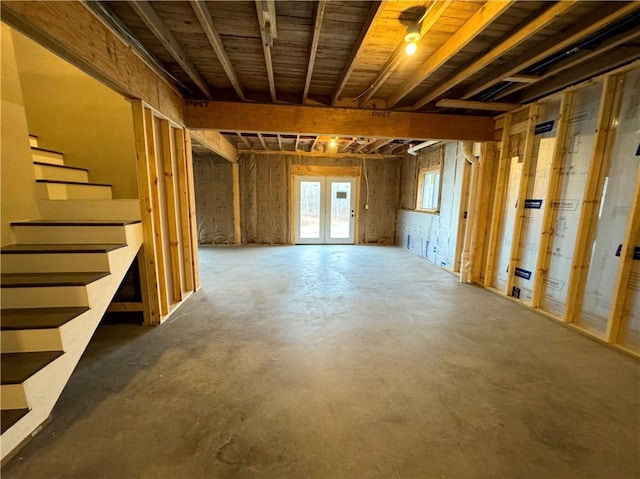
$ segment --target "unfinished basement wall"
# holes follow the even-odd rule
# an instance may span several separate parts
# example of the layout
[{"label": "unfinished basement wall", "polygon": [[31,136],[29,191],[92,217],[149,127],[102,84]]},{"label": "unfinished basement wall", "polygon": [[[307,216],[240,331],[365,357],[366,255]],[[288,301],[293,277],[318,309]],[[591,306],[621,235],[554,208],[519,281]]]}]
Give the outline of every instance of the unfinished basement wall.
[{"label": "unfinished basement wall", "polygon": [[[451,271],[459,271],[459,237],[465,221],[465,212],[461,205],[465,205],[463,186],[467,172],[466,162],[460,142],[448,142],[421,150],[417,156],[406,155],[402,161],[401,206],[397,214],[397,231],[396,244],[414,254]],[[418,180],[420,169],[442,165],[441,172],[442,176],[441,185],[440,207],[438,213],[416,211]]]},{"label": "unfinished basement wall", "polygon": [[240,155],[239,159],[240,179],[240,194],[242,242],[264,244],[291,244],[292,213],[291,208],[292,166],[311,167],[357,167],[361,169],[359,180],[359,199],[356,215],[357,243],[393,244],[395,236],[395,211],[399,203],[400,163],[394,159],[331,158],[319,157],[304,157],[296,155],[251,153]]},{"label": "unfinished basement wall", "polygon": [[13,29],[12,36],[14,43],[29,132],[38,137],[40,147],[63,152],[68,165],[89,168],[91,182],[112,184],[114,198],[138,198],[134,134],[130,103],[121,96],[18,32]]},{"label": "unfinished basement wall", "polygon": [[212,153],[199,153],[194,156],[194,178],[198,239],[199,244],[235,244],[233,206],[233,187],[232,164],[219,156]]}]

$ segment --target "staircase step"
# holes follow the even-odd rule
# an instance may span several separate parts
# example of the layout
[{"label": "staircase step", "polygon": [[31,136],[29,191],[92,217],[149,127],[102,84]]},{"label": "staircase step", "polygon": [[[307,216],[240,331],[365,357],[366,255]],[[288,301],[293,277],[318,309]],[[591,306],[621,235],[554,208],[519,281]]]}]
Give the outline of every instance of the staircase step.
[{"label": "staircase step", "polygon": [[84,168],[60,165],[54,165],[37,161],[33,161],[35,174],[37,180],[44,180],[67,181],[73,182],[88,183],[88,169]]},{"label": "staircase step", "polygon": [[71,253],[82,253],[109,252],[126,246],[125,242],[117,244],[16,244],[0,247],[0,254],[14,255],[15,254],[41,254],[54,253],[58,254]]},{"label": "staircase step", "polygon": [[36,182],[38,186],[37,191],[38,198],[52,200],[81,199],[112,199],[112,187],[108,184],[81,182],[49,180],[38,179]]},{"label": "staircase step", "polygon": [[61,326],[91,309],[87,307],[59,307],[57,308],[37,308],[15,309],[2,309],[0,312],[0,330],[48,329],[57,328]]},{"label": "staircase step", "polygon": [[36,221],[17,222],[11,223],[17,243],[41,244],[46,243],[58,243],[62,244],[73,243],[121,243],[126,242],[125,226],[141,222],[138,220],[123,221],[119,220],[99,220],[95,221],[77,220],[34,220]]},{"label": "staircase step", "polygon": [[117,244],[19,244],[7,246],[0,248],[0,253],[2,260],[2,269],[4,273],[86,272],[110,270],[109,253],[116,250],[128,246],[124,243]]},{"label": "staircase step", "polygon": [[45,351],[43,352],[13,353],[4,353],[0,354],[0,382],[2,385],[9,384],[21,384],[36,373],[62,355],[64,351]]},{"label": "staircase step", "polygon": [[0,286],[3,288],[18,288],[41,287],[55,287],[78,286],[84,286],[109,275],[109,272],[89,272],[67,273],[59,273],[5,273],[0,276]]},{"label": "staircase step", "polygon": [[109,200],[39,200],[38,204],[41,218],[47,218],[54,219],[59,218],[76,219],[80,220],[90,218],[96,220],[139,220],[141,216],[140,211],[140,203],[138,199],[113,199]]},{"label": "staircase step", "polygon": [[64,165],[64,154],[60,152],[32,146],[31,151],[32,160],[45,163],[61,165]]},{"label": "staircase step", "polygon": [[0,413],[0,420],[1,426],[0,431],[1,435],[28,413],[30,409],[23,408],[25,409],[3,409]]},{"label": "staircase step", "polygon": [[38,137],[35,135],[30,134],[29,137],[29,143],[31,147],[38,147]]}]

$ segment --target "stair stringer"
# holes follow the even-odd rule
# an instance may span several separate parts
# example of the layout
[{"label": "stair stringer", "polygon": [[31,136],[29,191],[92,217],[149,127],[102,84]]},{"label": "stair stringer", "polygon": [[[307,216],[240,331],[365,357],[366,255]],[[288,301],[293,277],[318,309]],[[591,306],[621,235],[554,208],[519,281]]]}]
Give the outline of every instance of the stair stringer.
[{"label": "stair stringer", "polygon": [[[110,275],[87,285],[87,293],[90,310],[73,319],[59,328],[64,354],[33,375],[22,384],[29,412],[0,436],[0,452],[2,461],[39,429],[49,416],[58,399],[119,287],[142,244],[142,227],[140,222],[124,226],[127,246],[114,251],[109,256]],[[15,401],[19,401],[19,391],[11,391],[11,396]],[[39,304],[34,306],[46,307],[50,304]],[[16,385],[10,385],[14,390]]]}]

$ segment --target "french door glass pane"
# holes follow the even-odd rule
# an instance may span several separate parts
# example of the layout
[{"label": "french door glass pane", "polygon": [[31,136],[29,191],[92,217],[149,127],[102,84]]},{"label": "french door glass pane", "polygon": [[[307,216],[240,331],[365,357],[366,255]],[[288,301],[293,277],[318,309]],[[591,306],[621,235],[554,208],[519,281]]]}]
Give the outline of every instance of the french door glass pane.
[{"label": "french door glass pane", "polygon": [[339,182],[333,181],[331,184],[331,192],[330,196],[331,200],[330,213],[330,239],[348,239],[350,236],[351,198],[351,184],[348,182]]},{"label": "french door glass pane", "polygon": [[317,181],[300,181],[300,238],[309,239],[320,239],[320,219],[321,183]]}]

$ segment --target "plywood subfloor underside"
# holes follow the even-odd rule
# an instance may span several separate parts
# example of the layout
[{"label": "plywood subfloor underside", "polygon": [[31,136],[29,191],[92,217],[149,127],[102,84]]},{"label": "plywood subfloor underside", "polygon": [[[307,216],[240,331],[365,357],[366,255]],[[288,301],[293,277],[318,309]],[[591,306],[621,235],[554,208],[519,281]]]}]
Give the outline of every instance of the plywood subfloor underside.
[{"label": "plywood subfloor underside", "polygon": [[442,478],[516,477],[521,478],[637,478],[639,474],[639,363],[487,291],[458,283],[455,277],[398,248],[368,246],[201,248],[202,287],[162,326],[154,329],[129,326],[102,327],[53,413],[53,420],[3,471],[3,478],[176,478]]}]

